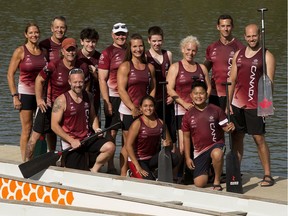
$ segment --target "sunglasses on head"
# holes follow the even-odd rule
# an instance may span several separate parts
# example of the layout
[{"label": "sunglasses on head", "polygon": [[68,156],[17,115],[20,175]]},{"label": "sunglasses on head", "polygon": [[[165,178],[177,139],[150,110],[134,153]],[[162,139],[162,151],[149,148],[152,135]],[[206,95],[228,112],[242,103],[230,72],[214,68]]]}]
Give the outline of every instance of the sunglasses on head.
[{"label": "sunglasses on head", "polygon": [[84,73],[82,69],[78,68],[75,68],[69,71],[69,75],[76,74],[80,74]]},{"label": "sunglasses on head", "polygon": [[126,25],[115,25],[113,28],[116,30],[120,28],[122,28],[126,29]]}]

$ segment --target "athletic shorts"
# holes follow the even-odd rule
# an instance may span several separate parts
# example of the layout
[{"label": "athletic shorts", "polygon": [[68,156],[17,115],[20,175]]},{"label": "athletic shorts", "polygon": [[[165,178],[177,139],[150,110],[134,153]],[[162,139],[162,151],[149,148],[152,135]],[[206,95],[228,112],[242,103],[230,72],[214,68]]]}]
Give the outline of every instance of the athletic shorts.
[{"label": "athletic shorts", "polygon": [[225,144],[215,144],[215,145],[205,152],[204,152],[196,158],[193,160],[195,167],[193,174],[194,179],[195,178],[201,175],[208,175],[209,168],[212,162],[211,153],[213,149],[218,148],[219,148],[224,151]]},{"label": "athletic shorts", "polygon": [[46,111],[47,112],[42,113],[40,109],[38,108],[37,108],[35,117],[34,121],[33,130],[34,131],[38,133],[44,134],[45,133],[50,133],[52,132],[51,127],[51,118],[52,108],[50,107],[48,107]]},{"label": "athletic shorts", "polygon": [[21,110],[36,110],[37,106],[36,100],[36,96],[34,95],[23,94],[19,94],[19,99],[21,103]]},{"label": "athletic shorts", "polygon": [[177,115],[176,118],[176,128],[177,130],[181,130],[182,124],[182,120],[184,115]]},{"label": "athletic shorts", "polygon": [[[112,116],[105,116],[105,128],[106,128],[114,124],[115,124],[120,121],[120,114],[118,110],[120,105],[121,101],[120,97],[109,97],[109,99],[112,105]],[[118,125],[113,128],[115,130],[117,130],[121,128],[121,125]]]},{"label": "athletic shorts", "polygon": [[223,110],[225,111],[226,110],[227,98],[226,96],[220,96],[220,97],[216,95],[210,95],[209,99],[209,103],[212,104],[213,104],[219,107]]},{"label": "athletic shorts", "polygon": [[[172,103],[173,104],[166,105],[165,110],[166,116],[165,114],[166,120],[166,125],[168,129],[172,142],[172,143],[176,143],[177,139],[176,132],[176,122],[175,115],[174,104]],[[162,101],[158,101],[156,105],[156,112],[158,117],[163,120],[163,103]]]},{"label": "athletic shorts", "polygon": [[[109,141],[105,138],[101,137],[94,142],[92,143],[87,143],[76,149],[71,151],[65,152],[64,155],[65,167],[83,170],[88,170],[86,169],[93,167],[96,161],[97,156],[100,154],[100,150],[103,145]],[[89,155],[89,161],[90,162],[86,161],[87,158],[84,156],[87,152]],[[68,143],[62,140],[61,142],[62,146],[67,144]],[[89,167],[87,165],[89,162]]]},{"label": "athletic shorts", "polygon": [[265,118],[260,116],[257,116],[257,109],[243,109],[236,107],[232,105],[233,115],[231,115],[231,120],[234,124],[237,132],[247,133],[250,135],[261,135],[265,134]]},{"label": "athletic shorts", "polygon": [[128,131],[131,125],[135,119],[136,119],[138,118],[133,118],[133,116],[131,115],[127,115],[121,114],[122,128],[123,131]]}]

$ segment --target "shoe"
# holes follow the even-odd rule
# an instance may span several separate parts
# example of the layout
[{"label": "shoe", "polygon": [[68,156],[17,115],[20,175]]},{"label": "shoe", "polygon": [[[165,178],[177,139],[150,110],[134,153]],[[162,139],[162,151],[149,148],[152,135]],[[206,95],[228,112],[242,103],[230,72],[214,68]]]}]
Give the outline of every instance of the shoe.
[{"label": "shoe", "polygon": [[[263,179],[264,180],[260,181],[260,186],[263,187],[269,187],[274,185],[275,181],[272,177],[273,176],[268,175],[264,175]],[[268,183],[266,184],[261,184],[263,183]]]},{"label": "shoe", "polygon": [[220,184],[218,185],[213,184],[213,186],[212,190],[218,191],[222,191],[223,189],[221,185]]}]

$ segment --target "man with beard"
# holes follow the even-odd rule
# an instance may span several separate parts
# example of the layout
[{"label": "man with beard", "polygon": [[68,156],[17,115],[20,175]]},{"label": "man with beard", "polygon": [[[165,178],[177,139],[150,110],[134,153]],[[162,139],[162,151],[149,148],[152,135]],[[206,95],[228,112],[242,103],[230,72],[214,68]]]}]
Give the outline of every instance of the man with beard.
[{"label": "man with beard", "polygon": [[232,108],[232,120],[236,126],[236,130],[232,135],[233,149],[238,155],[240,162],[243,156],[243,140],[246,133],[251,134],[257,146],[258,154],[264,170],[264,177],[260,184],[261,187],[273,186],[274,180],[271,175],[270,164],[270,155],[269,148],[265,140],[265,118],[257,115],[258,86],[258,82],[263,73],[263,63],[262,52],[265,52],[267,74],[272,83],[273,83],[275,71],[275,60],[273,55],[268,50],[261,48],[260,41],[260,28],[255,24],[246,25],[244,37],[247,43],[247,47],[236,52],[232,62],[230,80],[232,84],[229,87],[229,97]]}]

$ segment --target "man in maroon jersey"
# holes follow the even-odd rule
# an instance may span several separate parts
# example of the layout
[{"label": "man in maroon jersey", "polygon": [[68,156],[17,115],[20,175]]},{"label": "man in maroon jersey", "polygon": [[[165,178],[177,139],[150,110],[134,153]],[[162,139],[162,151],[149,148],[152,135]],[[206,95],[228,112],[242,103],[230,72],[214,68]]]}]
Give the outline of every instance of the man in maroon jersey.
[{"label": "man in maroon jersey", "polygon": [[[123,62],[125,56],[125,52],[127,45],[128,29],[125,23],[117,23],[113,25],[111,36],[113,40],[113,44],[112,44],[104,50],[103,50],[99,60],[98,70],[99,80],[100,89],[103,100],[104,105],[105,121],[105,127],[108,127],[117,122],[120,121],[120,115],[118,111],[120,104],[121,100],[119,96],[117,82],[117,73],[119,65]],[[107,138],[111,140],[115,143],[116,136],[119,126],[106,133]],[[108,164],[108,173],[117,174],[112,157]]]},{"label": "man in maroon jersey", "polygon": [[112,157],[115,151],[115,144],[102,137],[100,137],[95,141],[87,143],[81,144],[81,140],[89,136],[94,132],[98,132],[102,130],[99,127],[99,120],[95,112],[93,105],[93,95],[84,90],[85,84],[84,82],[85,78],[83,71],[80,69],[72,69],[69,73],[69,77],[68,81],[71,89],[58,97],[56,99],[53,105],[51,124],[52,129],[62,140],[62,149],[66,149],[71,146],[73,151],[69,151],[65,157],[65,167],[80,169],[85,169],[86,165],[85,152],[94,153],[94,158],[97,153],[99,155],[91,161],[94,161],[89,167],[91,172],[98,172],[101,167]]},{"label": "man in maroon jersey", "polygon": [[204,63],[208,70],[209,71],[212,67],[212,72],[211,81],[212,89],[211,94],[209,98],[209,102],[221,107],[224,111],[226,107],[226,96],[225,85],[220,85],[224,82],[227,82],[227,78],[229,77],[232,64],[232,60],[235,52],[244,47],[244,45],[232,35],[232,31],[234,26],[232,17],[229,15],[222,15],[218,17],[217,25],[217,29],[220,33],[220,37],[218,41],[214,42],[207,47],[206,52],[206,59]]},{"label": "man in maroon jersey", "polygon": [[[185,113],[182,122],[182,126],[185,158],[187,167],[192,170],[193,168],[194,184],[198,187],[205,187],[208,181],[208,171],[212,162],[215,173],[215,176],[213,184],[213,190],[222,190],[220,183],[220,179],[223,167],[225,142],[224,139],[224,131],[227,132],[233,131],[235,127],[233,123],[229,123],[224,111],[219,107],[213,104],[207,104],[206,100],[208,96],[206,83],[202,81],[195,81],[192,85],[192,90],[190,95],[194,104],[194,106]],[[190,155],[191,145],[191,139],[194,147],[194,157],[192,160]]]},{"label": "man in maroon jersey", "polygon": [[[260,185],[263,187],[267,186],[271,186],[274,184],[274,180],[271,175],[270,162],[270,155],[269,148],[265,140],[265,118],[257,115],[258,89],[258,82],[263,73],[263,60],[262,55],[263,50],[260,44],[260,28],[255,24],[250,24],[245,27],[245,32],[244,37],[247,43],[247,47],[244,48],[235,53],[232,64],[230,79],[232,84],[229,87],[229,97],[232,107],[233,114],[232,117],[236,127],[236,131],[232,135],[233,146],[235,153],[237,151],[240,162],[243,156],[243,140],[246,133],[251,134],[257,146],[258,154],[264,170],[264,175],[263,180]],[[265,50],[266,65],[268,78],[273,82],[275,73],[275,59],[271,52]]]}]

